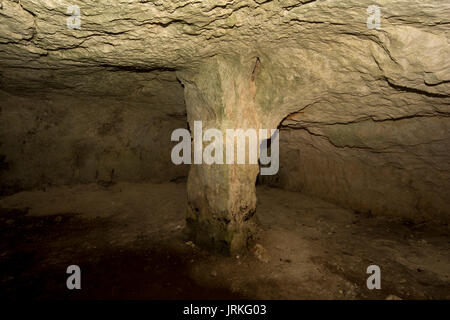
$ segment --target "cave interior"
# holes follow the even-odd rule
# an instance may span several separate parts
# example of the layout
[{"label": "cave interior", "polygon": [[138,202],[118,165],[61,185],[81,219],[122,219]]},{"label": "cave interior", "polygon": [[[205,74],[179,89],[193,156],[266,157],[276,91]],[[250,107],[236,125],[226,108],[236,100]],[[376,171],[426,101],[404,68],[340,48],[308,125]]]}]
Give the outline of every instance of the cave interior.
[{"label": "cave interior", "polygon": [[[2,0],[0,6],[0,264],[0,295],[9,299],[264,299],[450,299],[449,215],[450,211],[450,7],[447,1],[332,1],[326,0],[160,1],[90,1]],[[177,128],[194,135],[195,121],[222,134],[229,129],[278,129],[277,155],[271,139],[269,149],[278,159],[276,174],[262,175],[260,164],[193,163],[174,163],[172,154],[177,142],[171,137]],[[67,266],[78,265],[82,271],[82,290],[66,290]],[[382,288],[367,289],[368,266],[379,265],[382,275]],[[380,10],[380,23],[372,27],[370,18]],[[210,144],[200,140],[200,148]]]}]

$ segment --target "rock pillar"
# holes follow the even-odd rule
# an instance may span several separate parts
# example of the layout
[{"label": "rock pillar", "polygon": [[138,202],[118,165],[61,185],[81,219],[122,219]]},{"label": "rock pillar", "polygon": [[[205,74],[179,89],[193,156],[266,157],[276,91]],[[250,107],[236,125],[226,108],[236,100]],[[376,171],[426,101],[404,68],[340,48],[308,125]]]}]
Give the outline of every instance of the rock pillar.
[{"label": "rock pillar", "polygon": [[[189,232],[196,243],[230,253],[234,253],[246,248],[249,239],[255,231],[256,192],[255,184],[259,170],[258,163],[249,163],[250,142],[246,138],[245,164],[237,164],[237,158],[244,150],[237,150],[237,138],[234,144],[234,164],[227,164],[227,157],[231,157],[227,149],[227,129],[241,129],[246,133],[248,128],[257,131],[265,126],[264,116],[255,103],[256,86],[255,82],[260,66],[259,58],[214,57],[195,70],[179,72],[178,76],[185,88],[185,96],[189,126],[193,139],[192,154],[214,142],[223,150],[223,155],[216,155],[223,163],[206,164],[203,158],[199,164],[200,153],[193,157],[187,184],[188,201],[187,224]],[[223,139],[212,139],[208,141],[199,142],[201,134],[213,127],[217,135],[222,135]],[[201,120],[201,133],[198,126]]]}]

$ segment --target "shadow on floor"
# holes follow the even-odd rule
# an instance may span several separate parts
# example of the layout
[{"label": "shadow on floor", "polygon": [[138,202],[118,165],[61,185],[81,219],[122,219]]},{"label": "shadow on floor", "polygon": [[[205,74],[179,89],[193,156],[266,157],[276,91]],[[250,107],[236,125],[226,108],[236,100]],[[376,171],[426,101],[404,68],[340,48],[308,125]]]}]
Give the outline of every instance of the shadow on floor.
[{"label": "shadow on floor", "polygon": [[[6,300],[29,299],[82,299],[241,299],[242,297],[212,283],[208,286],[200,285],[190,277],[188,265],[192,258],[190,254],[166,244],[153,242],[147,237],[142,237],[127,245],[110,245],[104,238],[111,237],[111,233],[118,232],[113,223],[107,219],[82,220],[72,213],[56,216],[34,217],[27,216],[25,211],[0,209],[0,254],[1,276],[0,296]],[[73,263],[81,267],[82,290],[67,290],[66,280],[69,276],[66,272],[67,267]]]}]

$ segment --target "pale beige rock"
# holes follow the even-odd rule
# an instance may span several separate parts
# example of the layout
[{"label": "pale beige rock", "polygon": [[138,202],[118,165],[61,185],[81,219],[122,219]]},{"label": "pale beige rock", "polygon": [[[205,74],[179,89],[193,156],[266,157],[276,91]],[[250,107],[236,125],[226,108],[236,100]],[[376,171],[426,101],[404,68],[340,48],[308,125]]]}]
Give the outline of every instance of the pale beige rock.
[{"label": "pale beige rock", "polygon": [[[147,147],[133,145],[134,150],[156,150],[161,147],[158,139],[168,139],[169,128],[184,124],[184,106],[176,76],[184,83],[189,124],[196,120],[210,121],[207,126],[277,127],[281,122],[281,167],[279,176],[261,179],[276,185],[317,195],[358,210],[420,219],[431,217],[447,221],[450,208],[449,128],[450,100],[450,5],[448,0],[402,0],[392,1],[355,0],[343,1],[321,0],[207,0],[119,0],[80,1],[52,0],[2,0],[0,8],[0,58],[2,143],[0,153],[18,160],[17,165],[6,181],[25,168],[27,154],[17,143],[35,123],[39,108],[33,111],[29,104],[62,106],[67,98],[67,105],[76,108],[81,95],[95,105],[109,96],[109,103],[122,105],[128,100],[157,123],[149,134],[135,128],[148,143]],[[200,208],[212,203],[214,207],[205,209],[204,218],[208,225],[217,219],[244,216],[236,213],[238,202],[247,207],[246,212],[252,212],[256,205],[253,181],[257,175],[257,168],[222,168],[196,166],[191,169],[188,185],[189,200]],[[62,169],[51,175],[52,164],[45,165],[39,160],[41,169],[32,172],[28,182],[21,178],[23,188],[38,184],[42,171],[53,182],[63,183],[71,179]],[[138,174],[133,170],[138,157],[120,170],[126,178],[147,177],[170,162],[167,152],[152,156],[148,162],[159,169]],[[381,10],[381,30],[371,29],[366,26],[368,5],[378,5]],[[81,30],[67,28],[67,7],[75,4],[81,8]],[[128,155],[130,145],[125,141],[135,133],[126,130],[120,134],[121,142],[101,141],[104,146],[120,145],[112,151]],[[72,173],[91,182],[92,170],[99,165],[91,161],[89,173]],[[253,82],[248,80],[257,58],[261,64]],[[115,160],[108,158],[100,167],[108,171]],[[55,125],[56,132],[65,132],[68,121]],[[95,114],[100,117],[111,117],[107,107]],[[137,118],[144,119],[125,110],[130,124]],[[18,119],[25,125],[16,128],[8,124]],[[65,141],[51,138],[52,144],[56,148]],[[77,159],[64,152],[62,162]],[[73,140],[82,139],[84,134],[77,132],[72,135]],[[241,233],[243,224],[237,223],[233,232]],[[167,177],[179,176],[179,172],[172,168]],[[218,116],[217,111],[228,113],[226,120]],[[47,131],[33,145],[48,138]],[[91,128],[96,128],[101,122],[93,119]],[[217,222],[216,227],[222,231],[224,224]],[[250,116],[248,124],[241,122]]]},{"label": "pale beige rock", "polygon": [[268,263],[270,260],[270,256],[267,250],[260,244],[255,244],[253,248],[253,253],[256,258],[260,261],[264,263]]},{"label": "pale beige rock", "polygon": [[[223,156],[221,162],[225,164],[197,164],[191,165],[187,184],[188,202],[187,223],[191,233],[197,242],[207,245],[212,243],[215,248],[228,253],[239,251],[247,247],[247,241],[255,230],[255,226],[253,216],[256,209],[256,194],[255,183],[259,170],[258,164],[236,164],[236,145],[234,151],[235,159],[233,164],[226,164],[227,157]],[[260,108],[255,103],[256,88],[255,84],[258,60],[232,56],[211,59],[194,72],[190,71],[180,72],[179,75],[184,85],[188,121],[192,132],[196,120],[202,120],[203,131],[213,127],[221,131],[223,138],[223,150],[226,150],[226,129],[246,129],[270,128],[276,123],[270,123],[270,117]],[[195,151],[195,140],[191,149]]]}]

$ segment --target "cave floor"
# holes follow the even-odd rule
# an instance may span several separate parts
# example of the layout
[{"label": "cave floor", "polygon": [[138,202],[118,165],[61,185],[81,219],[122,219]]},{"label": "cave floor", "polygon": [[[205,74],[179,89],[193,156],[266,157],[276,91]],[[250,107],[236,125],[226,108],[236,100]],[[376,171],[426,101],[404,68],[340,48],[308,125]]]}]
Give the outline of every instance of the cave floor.
[{"label": "cave floor", "polygon": [[[0,199],[0,295],[7,299],[27,298],[32,299],[382,299],[399,297],[403,299],[450,299],[450,263],[448,226],[438,226],[431,223],[378,217],[345,209],[316,198],[297,193],[262,186],[258,188],[258,215],[262,229],[254,240],[260,249],[255,254],[227,257],[212,254],[196,246],[186,238],[184,217],[186,206],[185,183],[120,183],[107,187],[92,184],[67,187],[51,187],[46,190],[23,192]],[[82,290],[67,290],[66,285],[66,267],[73,264],[81,266]],[[366,268],[373,263],[381,268],[381,290],[369,290],[366,285],[367,277]]]}]

